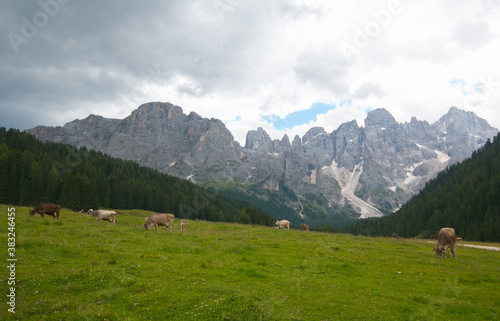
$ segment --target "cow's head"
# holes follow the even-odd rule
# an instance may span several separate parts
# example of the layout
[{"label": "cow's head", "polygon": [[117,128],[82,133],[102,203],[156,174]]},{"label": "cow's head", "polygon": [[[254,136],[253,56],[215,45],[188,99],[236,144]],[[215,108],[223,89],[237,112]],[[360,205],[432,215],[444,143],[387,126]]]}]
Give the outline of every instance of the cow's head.
[{"label": "cow's head", "polygon": [[29,212],[29,215],[32,216],[37,213],[36,212],[34,209],[33,210],[32,208]]},{"label": "cow's head", "polygon": [[442,256],[444,252],[444,247],[439,245],[436,245],[432,250],[436,252],[438,258],[442,258]]},{"label": "cow's head", "polygon": [[145,222],[142,226],[145,230],[148,230],[148,227]]}]

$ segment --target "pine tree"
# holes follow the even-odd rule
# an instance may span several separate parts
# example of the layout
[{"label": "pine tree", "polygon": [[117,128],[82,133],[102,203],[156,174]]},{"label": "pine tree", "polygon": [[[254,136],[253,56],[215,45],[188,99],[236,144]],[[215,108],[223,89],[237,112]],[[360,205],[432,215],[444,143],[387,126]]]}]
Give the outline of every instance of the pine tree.
[{"label": "pine tree", "polygon": [[44,199],[45,201],[51,203],[55,203],[59,198],[59,181],[58,176],[56,170],[52,168],[49,173],[47,178],[47,182],[45,195],[46,195]]}]

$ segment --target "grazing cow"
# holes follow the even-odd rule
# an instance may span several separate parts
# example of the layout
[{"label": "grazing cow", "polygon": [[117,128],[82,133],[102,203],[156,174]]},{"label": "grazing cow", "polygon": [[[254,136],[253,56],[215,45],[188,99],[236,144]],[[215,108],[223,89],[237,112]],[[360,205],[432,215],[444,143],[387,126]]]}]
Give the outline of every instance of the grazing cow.
[{"label": "grazing cow", "polygon": [[149,227],[150,227],[154,226],[156,231],[158,231],[158,226],[165,226],[165,233],[168,228],[170,228],[170,232],[172,232],[172,228],[175,216],[172,214],[159,213],[155,213],[147,217],[145,222],[143,226],[147,231]]},{"label": "grazing cow", "polygon": [[303,223],[301,223],[301,230],[309,231],[309,226],[307,224]]},{"label": "grazing cow", "polygon": [[40,203],[35,207],[29,211],[29,215],[32,216],[39,212],[43,219],[45,214],[53,216],[54,219],[59,219],[60,212],[61,208],[60,206],[56,204],[46,203]]},{"label": "grazing cow", "polygon": [[281,229],[287,228],[288,229],[289,229],[290,223],[288,220],[282,220],[280,221],[276,221],[276,225]]},{"label": "grazing cow", "polygon": [[[450,248],[454,258],[456,259],[455,249],[456,237],[455,230],[452,228],[443,228],[439,231],[438,236],[438,241],[436,247],[432,248],[437,254],[437,258],[441,258],[443,254],[444,254],[446,258],[446,251],[449,247],[449,250]],[[448,255],[449,257],[449,252]]]},{"label": "grazing cow", "polygon": [[[97,211],[93,211],[93,215],[96,219],[99,225],[101,220],[105,220],[109,221],[110,224],[112,221],[114,226],[116,223],[116,217],[117,213],[115,211],[103,210],[95,210]],[[119,213],[121,214],[120,210]]]},{"label": "grazing cow", "polygon": [[181,219],[180,222],[181,233],[185,228],[186,223],[185,219]]}]

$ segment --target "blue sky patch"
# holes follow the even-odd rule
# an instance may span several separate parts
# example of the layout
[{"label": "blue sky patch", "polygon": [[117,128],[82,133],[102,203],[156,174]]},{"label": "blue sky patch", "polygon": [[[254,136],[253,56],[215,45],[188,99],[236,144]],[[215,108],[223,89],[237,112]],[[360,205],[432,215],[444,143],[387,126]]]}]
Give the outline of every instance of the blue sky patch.
[{"label": "blue sky patch", "polygon": [[478,84],[477,82],[474,86],[475,91],[479,93],[484,93],[484,90],[485,84],[480,82]]},{"label": "blue sky patch", "polygon": [[297,111],[289,114],[283,119],[278,116],[274,115],[264,116],[264,120],[265,120],[273,125],[275,129],[279,130],[290,129],[296,126],[306,124],[317,119],[317,114],[324,114],[331,110],[335,109],[337,106],[318,102],[317,103],[313,103],[309,109]]},{"label": "blue sky patch", "polygon": [[465,80],[463,79],[453,78],[449,83],[451,87],[456,87],[457,85],[464,86],[465,84]]},{"label": "blue sky patch", "polygon": [[456,87],[460,88],[463,95],[467,95],[468,94],[466,90],[466,81],[463,79],[454,78],[450,81],[449,82],[451,88],[452,86],[452,88]]},{"label": "blue sky patch", "polygon": [[472,95],[476,93],[480,94],[484,93],[485,84],[483,82],[479,82],[475,83],[472,85],[468,85],[464,79],[453,78],[449,83],[451,87],[457,87],[461,88],[462,94],[465,95]]}]

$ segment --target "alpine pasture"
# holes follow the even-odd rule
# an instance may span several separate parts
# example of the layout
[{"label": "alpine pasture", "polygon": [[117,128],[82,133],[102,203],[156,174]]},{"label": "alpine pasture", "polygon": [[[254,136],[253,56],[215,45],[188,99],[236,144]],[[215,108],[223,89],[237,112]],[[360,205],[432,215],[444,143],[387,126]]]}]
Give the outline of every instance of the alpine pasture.
[{"label": "alpine pasture", "polygon": [[[158,231],[141,229],[145,217],[152,213],[141,210],[124,210],[114,226],[103,221],[100,226],[92,216],[61,209],[60,220],[28,215],[29,207],[16,207],[16,314],[8,313],[7,296],[10,287],[7,283],[9,270],[5,267],[0,275],[0,293],[3,298],[0,319],[7,320],[397,320],[494,320],[500,318],[500,252],[457,246],[457,259],[438,259],[432,250],[436,240],[414,240],[364,237],[295,230],[280,230],[269,227],[187,220],[185,230],[181,232],[179,218],[175,219],[172,234],[162,228]],[[2,216],[0,245],[3,250],[4,264],[7,267],[7,213],[10,206],[0,205]],[[499,246],[491,243],[482,245]]]}]

